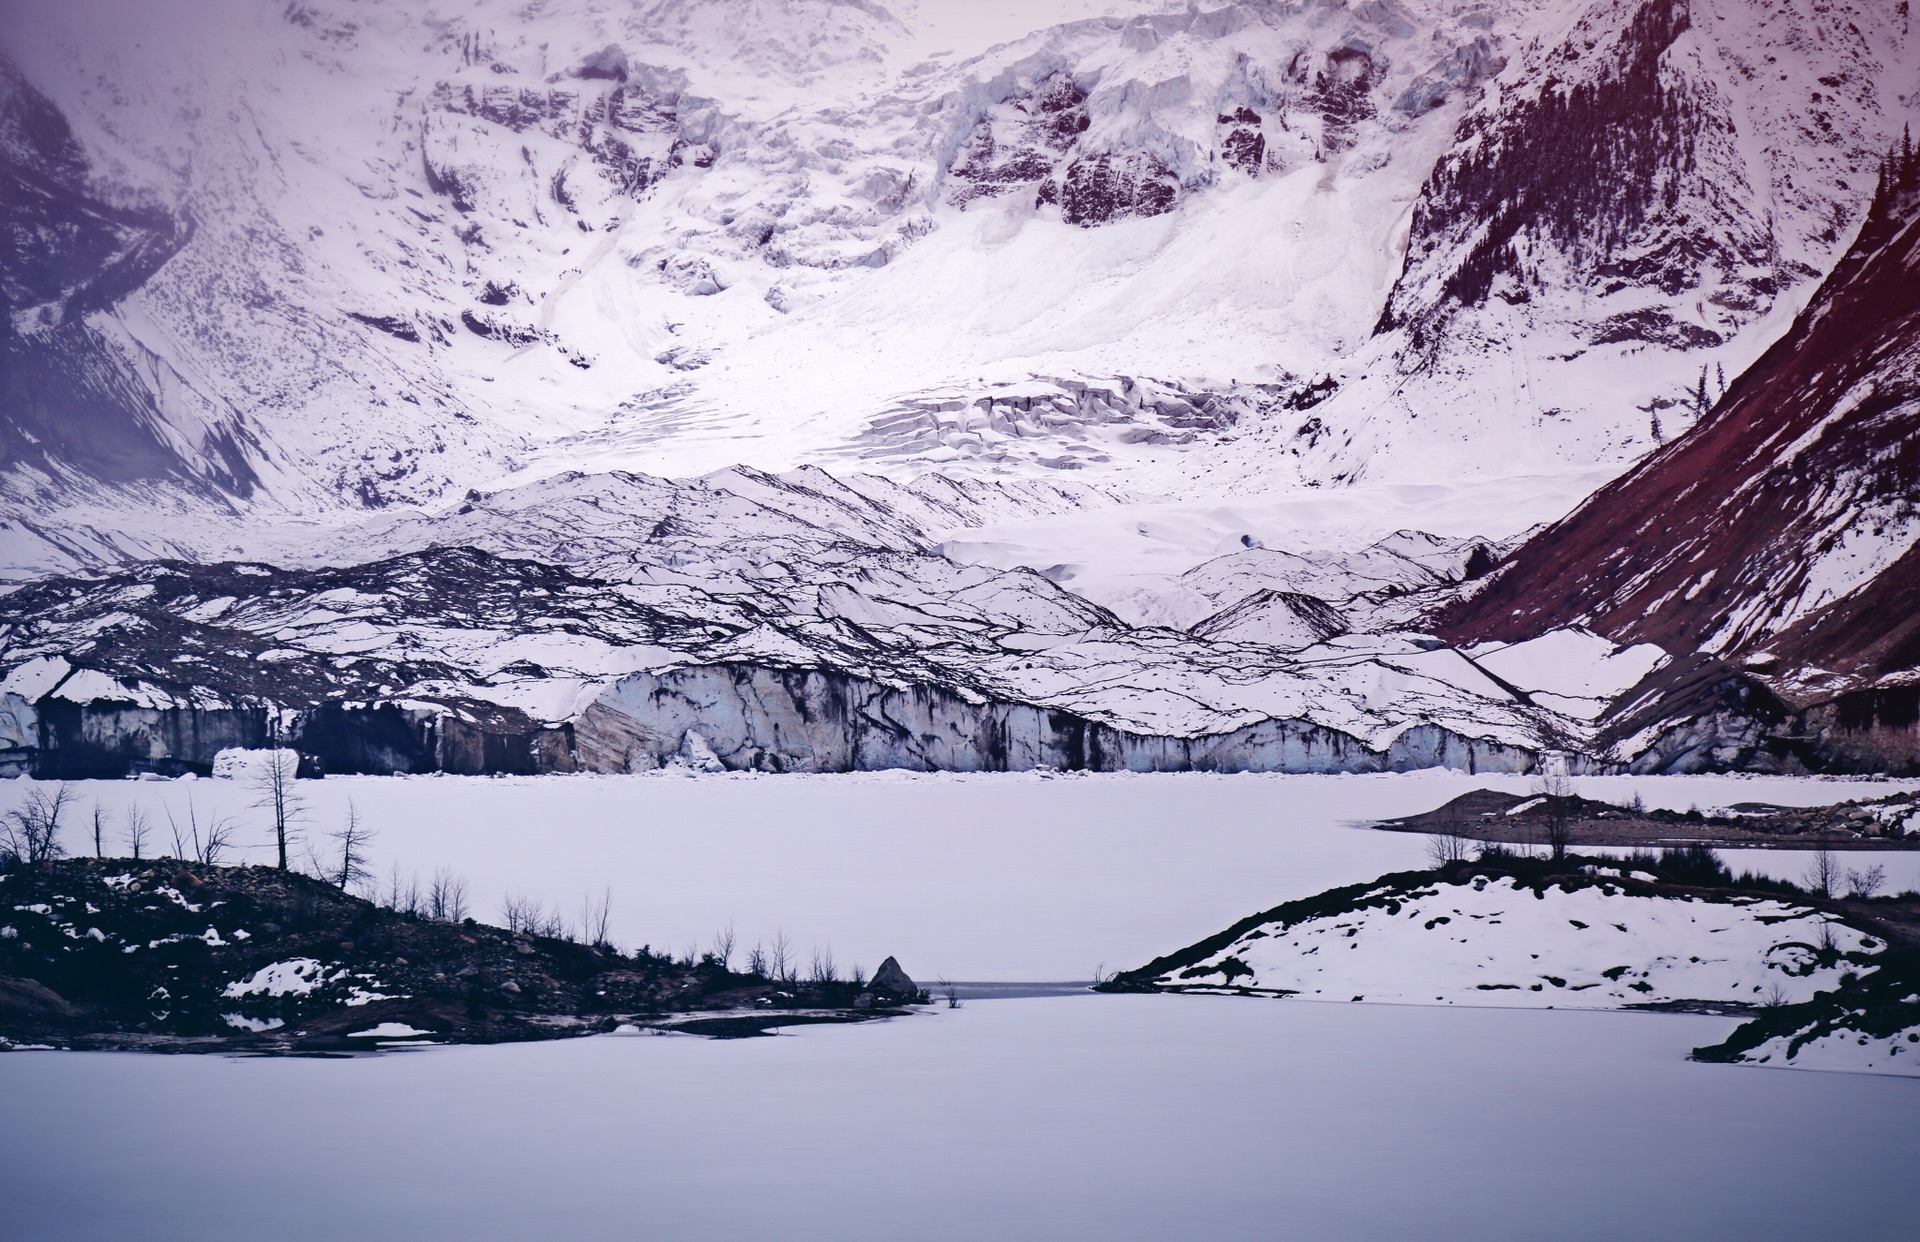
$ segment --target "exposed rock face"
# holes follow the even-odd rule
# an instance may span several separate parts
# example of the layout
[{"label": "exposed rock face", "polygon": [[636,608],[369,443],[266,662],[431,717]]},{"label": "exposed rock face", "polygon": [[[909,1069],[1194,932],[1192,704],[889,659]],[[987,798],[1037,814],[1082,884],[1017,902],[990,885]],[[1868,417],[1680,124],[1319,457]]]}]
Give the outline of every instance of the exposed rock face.
[{"label": "exposed rock face", "polygon": [[1220,127],[1219,148],[1222,161],[1252,176],[1258,176],[1265,166],[1266,145],[1261,116],[1251,108],[1241,105],[1232,112],[1218,116],[1217,123]]},{"label": "exposed rock face", "polygon": [[1055,71],[1042,78],[1028,91],[1014,96],[991,109],[966,139],[947,174],[952,184],[947,199],[959,206],[977,199],[998,197],[1018,188],[1031,192],[1052,175],[1063,154],[1072,149],[1088,125],[1087,96],[1067,72]]},{"label": "exposed rock face", "polygon": [[1376,112],[1370,95],[1376,80],[1376,66],[1372,56],[1360,47],[1342,46],[1332,49],[1326,56],[1324,65],[1315,73],[1310,99],[1322,116],[1324,125],[1323,147],[1327,153],[1338,153],[1353,147],[1355,140],[1354,131],[1358,124],[1373,117]]},{"label": "exposed rock face", "polygon": [[1127,218],[1159,215],[1173,210],[1178,193],[1178,183],[1171,171],[1151,155],[1143,153],[1110,154],[1103,153],[1078,159],[1068,167],[1056,191],[1051,185],[1041,188],[1042,202],[1059,201],[1065,222],[1086,228]]},{"label": "exposed rock face", "polygon": [[1510,637],[1568,624],[1705,658],[1696,672],[1667,669],[1662,682],[1630,697],[1637,706],[1612,727],[1619,737],[1671,731],[1651,748],[1661,763],[1743,765],[1773,751],[1774,761],[1920,768],[1911,703],[1920,654],[1920,459],[1920,159],[1909,148],[1884,165],[1880,192],[1854,246],[1793,327],[1695,428],[1516,551],[1483,585],[1435,617],[1439,631],[1458,641]]}]

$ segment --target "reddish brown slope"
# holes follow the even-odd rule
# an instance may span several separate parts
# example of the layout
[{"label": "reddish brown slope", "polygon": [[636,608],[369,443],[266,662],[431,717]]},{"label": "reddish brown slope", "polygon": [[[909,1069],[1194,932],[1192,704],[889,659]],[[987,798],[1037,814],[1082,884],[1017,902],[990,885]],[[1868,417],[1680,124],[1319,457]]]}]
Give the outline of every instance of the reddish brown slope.
[{"label": "reddish brown slope", "polygon": [[1854,246],[1789,333],[1736,382],[1723,401],[1695,427],[1516,551],[1472,597],[1454,601],[1432,618],[1435,630],[1456,642],[1523,638],[1575,623],[1622,641],[1651,641],[1679,654],[1705,650],[1727,657],[1773,654],[1775,671],[1824,669],[1837,674],[1832,689],[1882,682],[1920,668],[1920,428],[1920,156],[1898,157]]}]

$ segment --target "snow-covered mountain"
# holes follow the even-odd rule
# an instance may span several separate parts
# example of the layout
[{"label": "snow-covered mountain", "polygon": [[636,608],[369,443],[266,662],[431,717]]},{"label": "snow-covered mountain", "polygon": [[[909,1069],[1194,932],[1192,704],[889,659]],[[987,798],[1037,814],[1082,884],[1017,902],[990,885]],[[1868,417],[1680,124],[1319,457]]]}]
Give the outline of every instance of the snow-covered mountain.
[{"label": "snow-covered mountain", "polygon": [[48,270],[8,291],[16,374],[141,454],[106,463],[100,445],[38,443],[8,471],[11,495],[63,509],[76,482],[188,481],[230,502],[314,508],[419,502],[520,469],[620,466],[668,475],[861,458],[869,469],[1105,470],[1152,492],[1196,484],[1261,492],[1281,483],[1624,462],[1687,421],[1678,405],[1702,368],[1733,373],[1759,352],[1842,247],[1918,85],[1904,5],[1837,3],[1810,14],[1780,0],[1233,3],[1211,11],[1131,2],[1077,21],[965,26],[962,6],[699,0],[645,4],[226,3],[152,10],[86,2],[7,18],[13,184],[59,186],[60,220],[15,236]]},{"label": "snow-covered mountain", "polygon": [[148,7],[94,1],[0,14],[0,297],[0,577],[30,584],[4,599],[8,738],[38,750],[97,703],[116,755],[205,763],[175,712],[209,737],[258,733],[273,712],[394,709],[420,749],[442,718],[521,739],[573,730],[545,766],[641,767],[681,752],[690,733],[732,766],[1402,766],[1436,758],[1526,767],[1542,749],[1593,744],[1617,677],[1681,649],[1541,625],[1471,649],[1421,631],[1435,598],[1488,571],[1521,536],[1692,423],[1787,327],[1848,244],[1875,188],[1871,168],[1920,105],[1920,56],[1906,2],[1757,0],[1281,0],[1203,8],[1144,0],[1059,0],[1037,5],[749,0],[212,3]]},{"label": "snow-covered mountain", "polygon": [[1634,754],[1719,750],[1721,763],[1829,763],[1836,753],[1864,766],[1910,767],[1920,760],[1914,737],[1914,706],[1920,678],[1920,271],[1920,158],[1908,140],[1880,165],[1875,201],[1852,247],[1794,326],[1697,426],[1537,536],[1433,620],[1443,634],[1462,642],[1525,639],[1547,628],[1580,625],[1622,642],[1649,642],[1682,657],[1623,705],[1613,733]]}]

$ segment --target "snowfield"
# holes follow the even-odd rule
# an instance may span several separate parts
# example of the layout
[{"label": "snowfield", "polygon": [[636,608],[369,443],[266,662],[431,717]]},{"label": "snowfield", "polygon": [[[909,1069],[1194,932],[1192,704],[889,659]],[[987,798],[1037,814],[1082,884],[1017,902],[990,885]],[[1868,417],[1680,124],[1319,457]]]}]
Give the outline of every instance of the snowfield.
[{"label": "snowfield", "polygon": [[[1437,882],[1405,888],[1390,884],[1356,898],[1353,910],[1258,926],[1197,964],[1163,975],[1155,984],[1172,989],[1227,988],[1328,1000],[1600,1008],[1693,1001],[1746,1004],[1799,1002],[1838,986],[1842,975],[1872,973],[1871,959],[1887,945],[1801,905],[1748,899],[1727,903],[1630,893],[1606,879],[1573,891],[1557,884],[1534,890],[1509,877],[1475,877],[1469,882]],[[1844,957],[1823,966],[1819,952],[1828,945]]]}]

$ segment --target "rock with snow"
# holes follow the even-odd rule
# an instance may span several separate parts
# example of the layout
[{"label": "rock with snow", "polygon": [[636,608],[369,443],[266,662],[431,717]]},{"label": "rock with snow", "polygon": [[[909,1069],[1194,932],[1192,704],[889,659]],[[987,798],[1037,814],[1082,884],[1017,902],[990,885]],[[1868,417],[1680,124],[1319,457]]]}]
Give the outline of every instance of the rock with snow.
[{"label": "rock with snow", "polygon": [[889,955],[877,969],[868,985],[868,990],[881,1000],[912,1001],[919,996],[921,989],[904,971],[893,956]]},{"label": "rock with snow", "polygon": [[1698,1004],[1744,1007],[1806,1001],[1876,969],[1888,943],[1828,913],[1791,900],[1650,885],[1616,871],[1509,867],[1458,865],[1443,873],[1409,873],[1332,891],[1251,917],[1216,936],[1120,977],[1120,986],[1161,991],[1225,991],[1339,1001],[1605,1008]]}]

